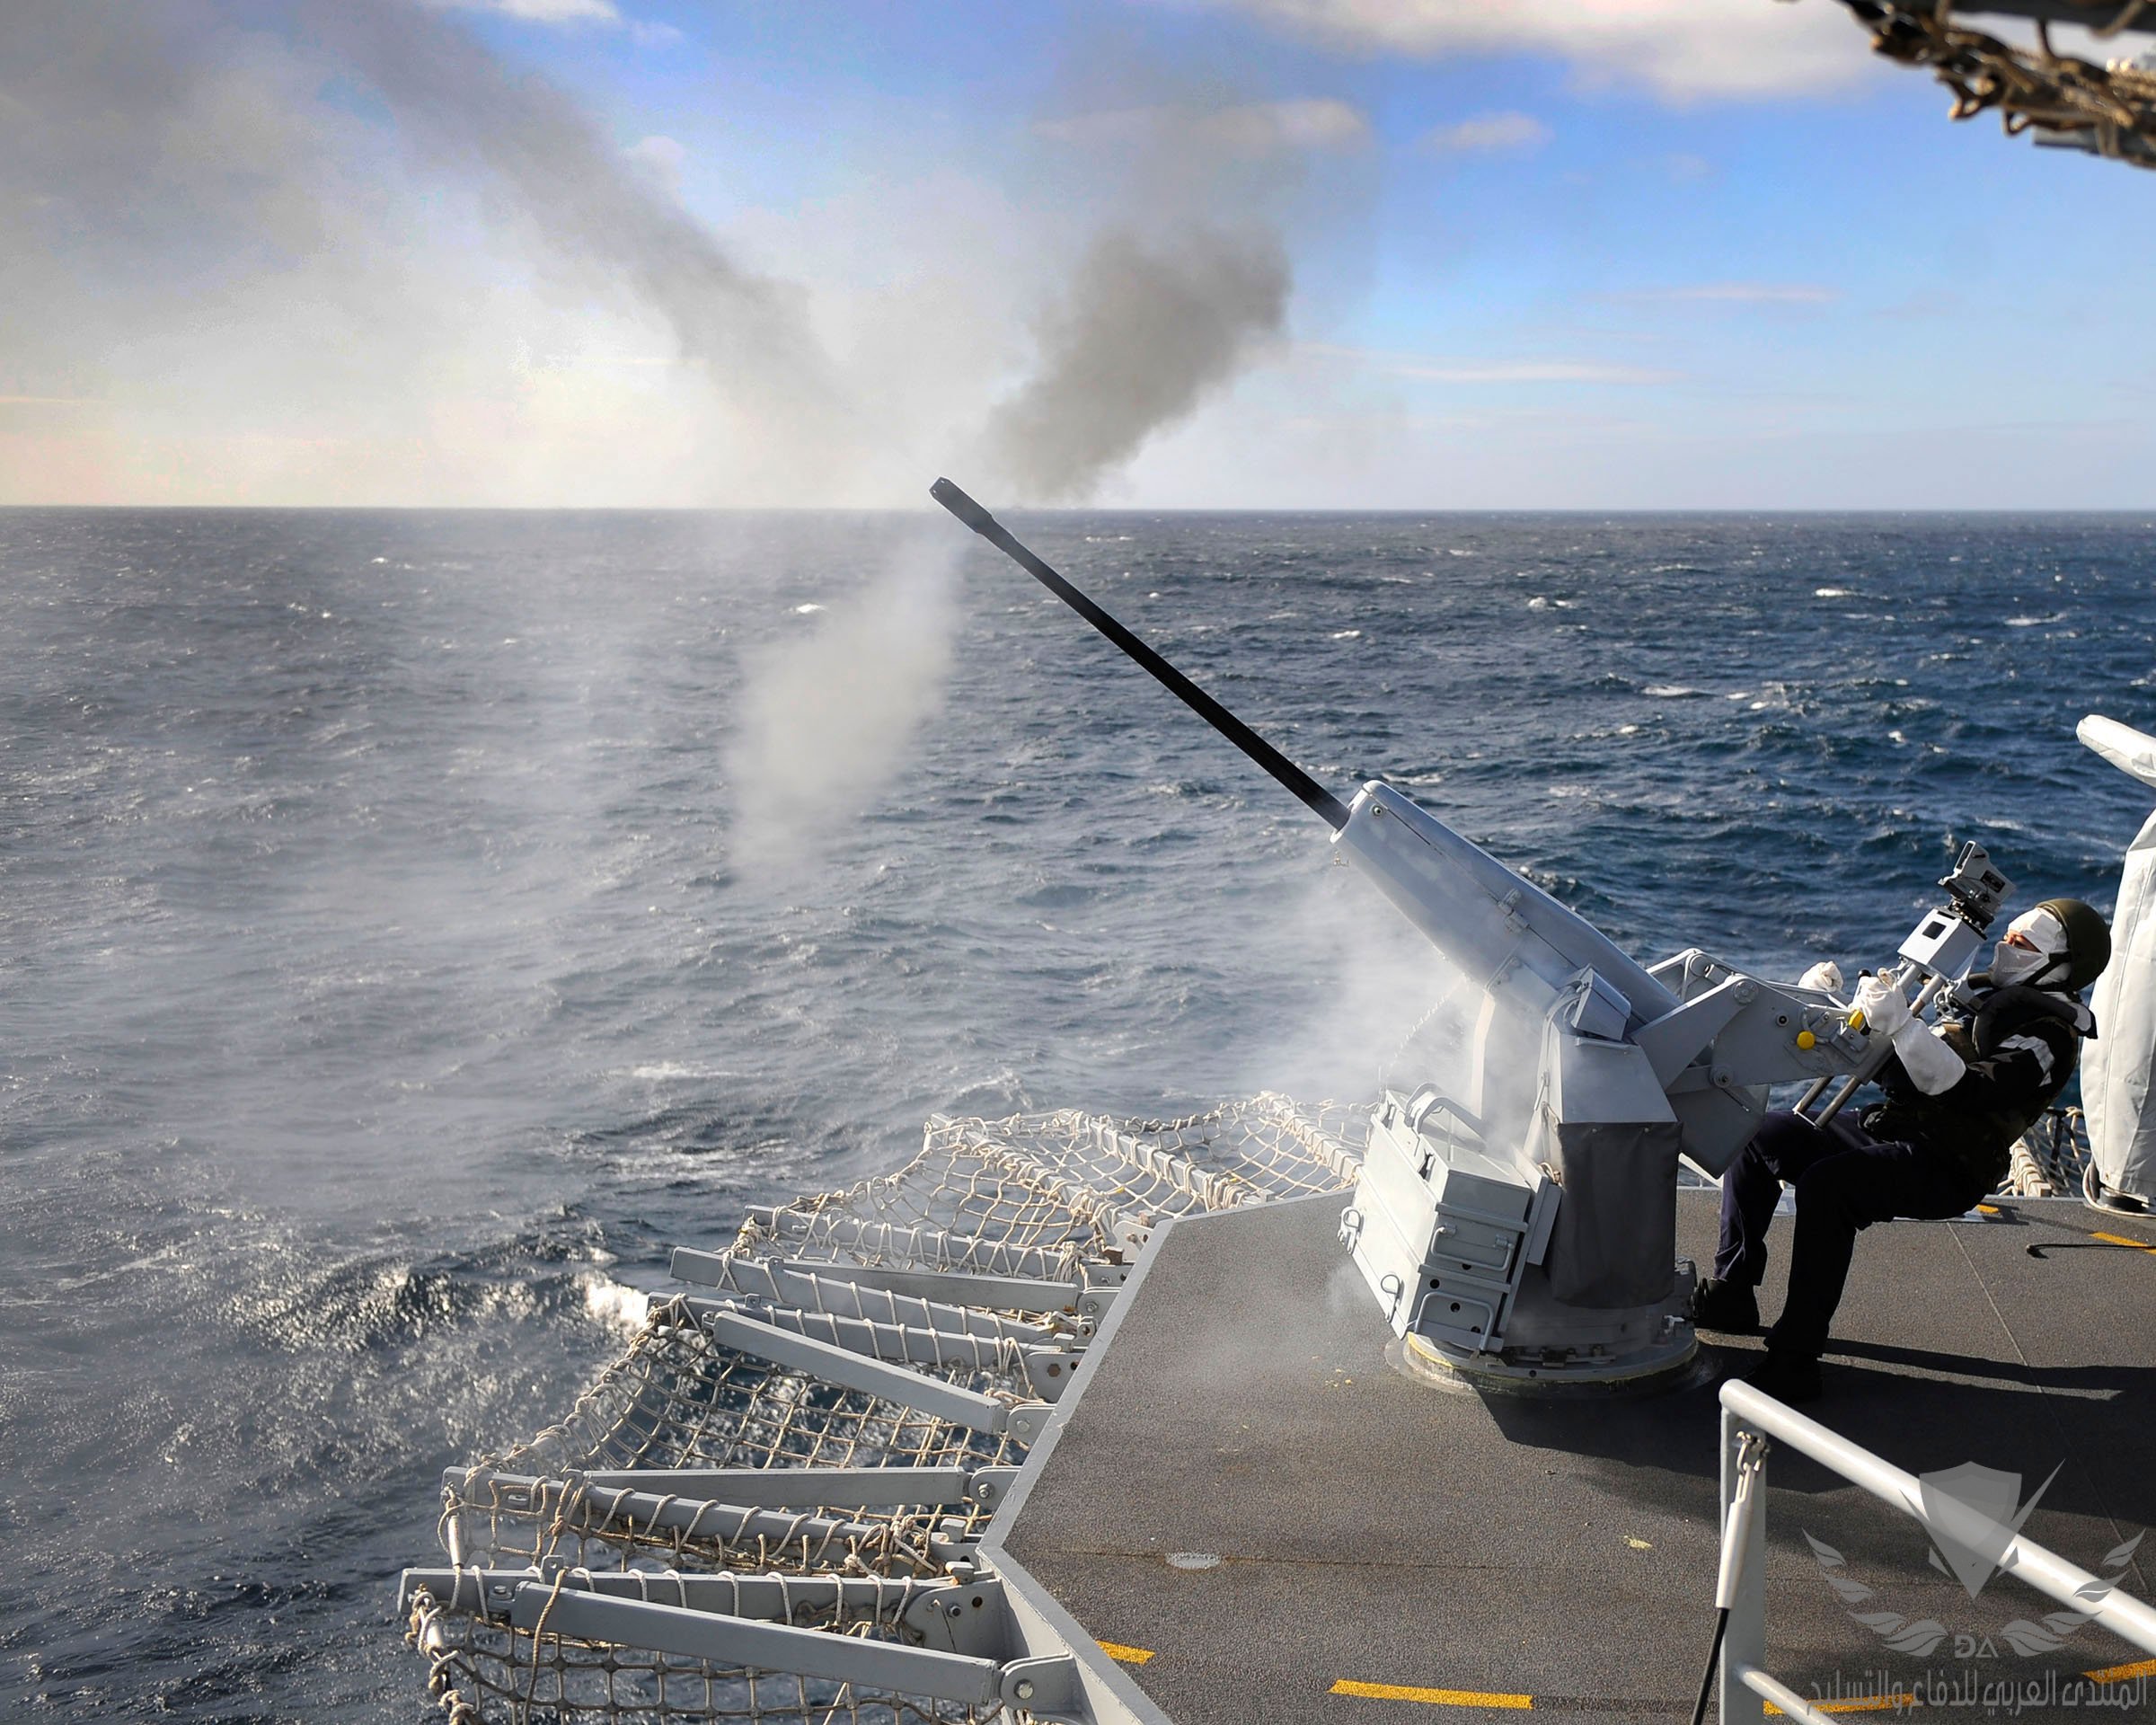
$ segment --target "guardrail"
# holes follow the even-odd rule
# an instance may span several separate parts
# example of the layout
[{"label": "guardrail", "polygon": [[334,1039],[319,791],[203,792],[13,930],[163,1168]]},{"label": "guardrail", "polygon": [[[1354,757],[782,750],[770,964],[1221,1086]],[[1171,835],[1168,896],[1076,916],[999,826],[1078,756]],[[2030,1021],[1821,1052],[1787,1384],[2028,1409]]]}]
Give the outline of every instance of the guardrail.
[{"label": "guardrail", "polygon": [[[1918,1479],[1750,1385],[1734,1380],[1722,1385],[1720,1492],[1722,1542],[1717,1598],[1720,1654],[1719,1698],[1722,1725],[1752,1725],[1765,1719],[1765,1703],[1809,1725],[1841,1725],[1838,1721],[1777,1680],[1763,1668],[1765,1656],[1765,1459],[1771,1441],[1787,1444],[1923,1526],[1937,1537],[1971,1549],[1996,1543],[2001,1529],[1976,1509],[1937,1495],[1928,1508]],[[2018,1534],[2006,1545],[1998,1567],[2151,1654],[2156,1654],[2156,1610]]]}]

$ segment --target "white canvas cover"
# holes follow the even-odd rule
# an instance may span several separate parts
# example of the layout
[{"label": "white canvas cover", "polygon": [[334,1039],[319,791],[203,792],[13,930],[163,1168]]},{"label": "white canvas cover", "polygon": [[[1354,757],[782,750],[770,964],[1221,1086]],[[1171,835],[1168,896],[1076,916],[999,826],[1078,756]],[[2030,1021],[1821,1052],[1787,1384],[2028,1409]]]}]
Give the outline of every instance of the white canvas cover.
[{"label": "white canvas cover", "polygon": [[[2091,997],[2099,1033],[2082,1050],[2081,1087],[2092,1160],[2104,1188],[2156,1201],[2156,1105],[2152,1105],[2152,1078],[2156,1075],[2156,813],[2152,813],[2127,849],[2112,925],[2113,955]],[[2156,788],[2156,738],[2109,719],[2092,715],[2082,720],[2077,733],[2084,744],[2146,785]]]}]

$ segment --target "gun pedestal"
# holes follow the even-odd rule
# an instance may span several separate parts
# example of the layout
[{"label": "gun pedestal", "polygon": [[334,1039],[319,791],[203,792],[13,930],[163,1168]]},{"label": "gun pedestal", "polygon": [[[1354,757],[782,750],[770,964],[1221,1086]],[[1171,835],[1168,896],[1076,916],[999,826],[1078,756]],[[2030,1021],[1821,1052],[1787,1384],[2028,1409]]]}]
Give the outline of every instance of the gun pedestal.
[{"label": "gun pedestal", "polygon": [[1343,1214],[1340,1234],[1397,1338],[1386,1357],[1413,1376],[1526,1394],[1582,1388],[1600,1393],[1658,1387],[1683,1375],[1697,1349],[1685,1314],[1695,1278],[1674,1253],[1674,1121],[1549,1121],[1540,1144],[1553,1157],[1527,1179],[1514,1157],[1493,1155],[1440,1101],[1388,1092],[1375,1110],[1354,1204]]}]

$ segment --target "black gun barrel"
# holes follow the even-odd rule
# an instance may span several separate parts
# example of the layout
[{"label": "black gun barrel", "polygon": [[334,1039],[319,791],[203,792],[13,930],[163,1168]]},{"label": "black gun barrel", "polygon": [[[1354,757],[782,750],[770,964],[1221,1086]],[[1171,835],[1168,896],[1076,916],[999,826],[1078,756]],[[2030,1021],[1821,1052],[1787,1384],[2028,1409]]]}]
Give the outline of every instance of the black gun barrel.
[{"label": "black gun barrel", "polygon": [[1337,831],[1347,825],[1348,809],[1333,794],[1168,661],[1162,656],[1011,535],[992,514],[947,478],[938,478],[930,495],[963,523],[1015,561]]}]

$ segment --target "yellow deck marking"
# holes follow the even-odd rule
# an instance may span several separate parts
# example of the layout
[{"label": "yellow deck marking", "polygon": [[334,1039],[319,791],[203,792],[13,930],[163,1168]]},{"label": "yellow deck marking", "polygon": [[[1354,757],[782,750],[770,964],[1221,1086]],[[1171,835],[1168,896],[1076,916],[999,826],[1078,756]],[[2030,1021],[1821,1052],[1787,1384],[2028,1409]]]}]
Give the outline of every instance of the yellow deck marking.
[{"label": "yellow deck marking", "polygon": [[1117,1661],[1136,1665],[1144,1664],[1155,1657],[1154,1650],[1106,1641],[1098,1642],[1103,1651]]},{"label": "yellow deck marking", "polygon": [[[1873,1697],[1838,1702],[1816,1702],[1811,1703],[1818,1712],[1832,1714],[1906,1709],[1917,1704],[1918,1697],[1909,1693],[1896,1693]],[[1764,1703],[1766,1712],[1780,1717],[1783,1711],[1771,1702]]]},{"label": "yellow deck marking", "polygon": [[2156,1659],[2149,1659],[2090,1671],[2083,1674],[2090,1680],[2099,1683],[2115,1683],[2140,1677],[2156,1676]]},{"label": "yellow deck marking", "polygon": [[1533,1698],[1528,1694],[1385,1685],[1343,1679],[1333,1684],[1330,1693],[1372,1698],[1406,1701],[1442,1705],[1518,1710],[1531,1710]]},{"label": "yellow deck marking", "polygon": [[2130,1247],[2145,1252],[2156,1253],[2156,1246],[2145,1242],[2103,1232],[2096,1232],[2090,1236],[2096,1240],[2113,1244]]}]

